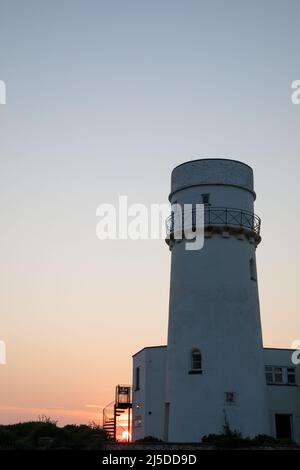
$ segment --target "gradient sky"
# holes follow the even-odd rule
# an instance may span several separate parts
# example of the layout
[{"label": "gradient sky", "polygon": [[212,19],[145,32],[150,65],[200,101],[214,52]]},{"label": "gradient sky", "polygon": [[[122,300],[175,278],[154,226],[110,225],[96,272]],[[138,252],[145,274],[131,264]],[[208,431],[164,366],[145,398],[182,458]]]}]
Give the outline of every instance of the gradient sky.
[{"label": "gradient sky", "polygon": [[45,0],[0,0],[0,78],[7,84],[7,105],[0,105],[0,206],[1,216],[0,245],[0,339],[7,343],[7,365],[0,365],[0,423],[38,418],[41,413],[59,420],[60,424],[98,419],[101,407],[113,399],[114,384],[131,382],[131,355],[143,346],[166,343],[170,256],[164,241],[99,241],[95,236],[97,206],[104,202],[116,203],[119,195],[128,195],[129,202],[160,203],[167,201],[172,167],[182,162],[199,157],[227,157],[244,161],[254,168],[257,196],[256,211],[262,218],[262,242],[257,252],[264,342],[266,346],[287,347],[300,336],[299,291],[300,265],[298,241],[299,235],[300,106],[291,104],[291,82],[299,78],[300,1],[128,0]]}]

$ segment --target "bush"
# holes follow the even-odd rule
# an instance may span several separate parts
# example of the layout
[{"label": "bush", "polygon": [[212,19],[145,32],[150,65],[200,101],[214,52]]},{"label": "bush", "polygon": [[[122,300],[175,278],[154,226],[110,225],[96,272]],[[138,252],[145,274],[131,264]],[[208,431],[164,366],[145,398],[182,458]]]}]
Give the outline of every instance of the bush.
[{"label": "bush", "polygon": [[202,443],[211,444],[215,445],[217,447],[232,447],[230,448],[246,447],[250,445],[251,441],[249,438],[243,438],[239,432],[235,431],[231,431],[223,434],[210,434],[202,438]]},{"label": "bush", "polygon": [[89,425],[68,425],[62,428],[58,427],[56,422],[54,422],[49,419],[43,419],[36,422],[19,423],[12,425],[0,425],[0,449],[26,450],[47,449],[100,449],[104,440],[106,439],[104,431],[100,427],[93,424]]},{"label": "bush", "polygon": [[263,434],[261,434],[256,436],[252,439],[252,441],[253,443],[258,446],[271,446],[278,445],[278,440],[275,438],[271,436]]},{"label": "bush", "polygon": [[136,440],[135,443],[141,444],[154,443],[162,443],[163,441],[153,436],[147,436],[141,439]]},{"label": "bush", "polygon": [[243,438],[240,432],[234,431],[230,431],[223,434],[211,434],[202,438],[202,443],[210,444],[219,447],[228,447],[232,448],[249,447],[297,447],[297,444],[289,440],[277,439],[271,436],[262,434],[258,435],[253,438]]}]

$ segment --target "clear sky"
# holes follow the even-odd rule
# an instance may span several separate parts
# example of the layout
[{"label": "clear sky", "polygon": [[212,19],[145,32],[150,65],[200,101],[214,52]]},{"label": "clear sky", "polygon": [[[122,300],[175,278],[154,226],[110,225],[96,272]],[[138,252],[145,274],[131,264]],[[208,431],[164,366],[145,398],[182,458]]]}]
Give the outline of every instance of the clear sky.
[{"label": "clear sky", "polygon": [[0,105],[0,257],[0,339],[7,343],[7,366],[0,365],[0,423],[33,419],[42,413],[64,422],[84,422],[99,418],[99,409],[113,398],[114,384],[131,382],[131,355],[144,346],[166,343],[170,256],[164,241],[99,241],[95,236],[97,206],[104,202],[117,202],[118,195],[127,195],[130,202],[150,203],[167,201],[172,167],[184,161],[201,157],[227,157],[243,161],[254,167],[257,196],[256,211],[262,218],[262,242],[257,252],[264,341],[266,346],[287,347],[300,336],[299,295],[299,206],[300,106],[291,104],[291,82],[299,78],[300,1],[130,0],[43,0],[0,0],[0,78],[7,84],[7,105]]}]

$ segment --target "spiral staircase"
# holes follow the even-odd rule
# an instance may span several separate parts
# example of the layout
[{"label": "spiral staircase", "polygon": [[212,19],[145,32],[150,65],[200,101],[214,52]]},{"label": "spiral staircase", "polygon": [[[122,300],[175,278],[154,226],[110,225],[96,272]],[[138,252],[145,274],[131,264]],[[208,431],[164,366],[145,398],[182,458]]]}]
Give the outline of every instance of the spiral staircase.
[{"label": "spiral staircase", "polygon": [[103,410],[103,428],[108,438],[113,441],[125,441],[129,442],[131,438],[131,410],[132,406],[131,397],[131,387],[127,385],[117,385],[116,388],[115,400],[109,403]]}]

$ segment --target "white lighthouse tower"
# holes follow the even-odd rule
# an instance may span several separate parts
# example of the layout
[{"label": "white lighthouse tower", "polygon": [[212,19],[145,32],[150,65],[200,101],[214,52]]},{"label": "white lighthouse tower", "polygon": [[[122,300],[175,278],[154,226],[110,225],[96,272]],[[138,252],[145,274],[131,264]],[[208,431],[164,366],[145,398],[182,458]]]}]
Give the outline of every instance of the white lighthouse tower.
[{"label": "white lighthouse tower", "polygon": [[263,352],[255,252],[260,240],[260,220],[254,213],[253,171],[249,166],[238,161],[217,158],[189,161],[173,169],[170,199],[171,204],[205,204],[205,236],[203,248],[199,250],[187,250],[185,240],[172,240],[172,228],[174,224],[170,224],[171,273],[168,342],[166,354],[166,384],[164,438],[170,442],[200,442],[204,434],[223,432],[224,427],[241,432],[245,437],[269,432],[267,399],[264,372]]}]

